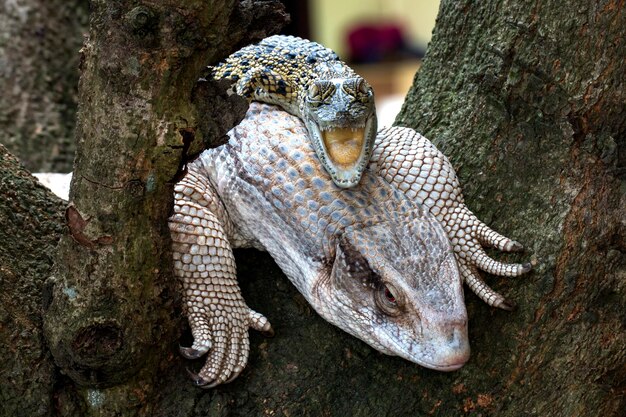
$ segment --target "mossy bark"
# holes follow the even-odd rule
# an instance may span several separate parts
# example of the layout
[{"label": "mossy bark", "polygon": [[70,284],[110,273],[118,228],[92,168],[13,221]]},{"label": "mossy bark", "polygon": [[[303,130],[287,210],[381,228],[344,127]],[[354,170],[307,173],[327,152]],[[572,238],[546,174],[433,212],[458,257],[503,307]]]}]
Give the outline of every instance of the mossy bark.
[{"label": "mossy bark", "polygon": [[[528,253],[538,257],[540,264],[530,276],[516,279],[490,279],[491,284],[519,304],[519,310],[513,314],[487,309],[468,294],[473,360],[450,381],[439,408],[438,415],[458,415],[462,413],[504,416],[618,416],[625,410],[626,370],[626,323],[624,313],[626,302],[626,113],[626,8],[623,1],[517,2],[516,1],[443,1],[428,55],[396,122],[425,133],[448,155],[459,173],[468,204],[486,223],[526,244]],[[424,389],[424,395],[435,396],[435,391]]]},{"label": "mossy bark", "polygon": [[52,253],[62,233],[62,209],[65,204],[37,182],[5,147],[0,146],[0,343],[2,350],[0,356],[0,416],[49,416],[53,408],[53,388],[57,379],[53,362],[44,340],[42,328],[42,309],[46,279],[52,267]]},{"label": "mossy bark", "polygon": [[14,1],[3,1],[0,5],[0,92],[0,144],[4,144],[31,172],[71,172],[74,156],[74,137],[78,75],[79,49],[87,28],[88,2],[84,0],[18,0]]}]

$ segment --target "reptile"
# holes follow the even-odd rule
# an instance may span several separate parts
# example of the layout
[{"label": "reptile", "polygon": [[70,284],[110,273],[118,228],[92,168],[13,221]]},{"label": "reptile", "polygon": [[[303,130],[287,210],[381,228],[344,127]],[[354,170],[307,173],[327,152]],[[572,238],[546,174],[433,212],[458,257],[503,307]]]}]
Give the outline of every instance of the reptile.
[{"label": "reptile", "polygon": [[209,68],[209,76],[218,79],[228,79],[233,81],[236,93],[251,100],[279,105],[285,110],[301,118],[307,127],[312,144],[320,162],[337,186],[347,188],[355,186],[359,181],[370,159],[377,130],[377,123],[373,91],[370,85],[347,65],[331,50],[317,43],[291,36],[276,35],[264,39],[257,44],[245,47],[229,56],[224,62]]},{"label": "reptile", "polygon": [[531,264],[505,264],[489,258],[481,247],[486,244],[504,251],[521,251],[522,245],[491,230],[466,208],[456,175],[448,159],[425,138],[410,128],[392,127],[378,132],[370,163],[358,185],[346,190],[335,185],[321,167],[304,122],[274,106],[252,102],[245,120],[230,132],[228,145],[206,151],[188,167],[187,175],[175,186],[175,209],[169,223],[172,238],[175,274],[182,282],[184,303],[194,342],[180,351],[189,360],[207,355],[206,363],[198,373],[190,372],[196,385],[207,388],[234,380],[246,366],[249,350],[248,327],[265,332],[274,331],[266,317],[248,307],[238,287],[232,248],[251,247],[267,251],[321,317],[384,353],[398,356],[435,370],[448,371],[460,368],[469,358],[467,319],[462,286],[464,281],[488,305],[511,310],[513,304],[487,286],[478,273],[479,268],[495,275],[516,276],[531,270]]},{"label": "reptile", "polygon": [[[206,389],[233,380],[246,366],[249,350],[248,327],[270,333],[274,330],[265,316],[248,308],[238,286],[232,248],[253,247],[268,251],[293,283],[322,317],[386,354],[397,355],[421,365],[446,372],[460,368],[468,358],[467,319],[462,288],[463,281],[487,304],[510,311],[515,305],[487,286],[478,273],[479,268],[496,275],[517,276],[529,271],[532,264],[503,264],[486,256],[482,244],[506,251],[522,251],[522,245],[493,231],[477,219],[465,205],[457,177],[448,159],[430,142],[412,129],[395,126],[379,131],[369,167],[363,172],[364,180],[353,189],[341,190],[322,170],[302,121],[272,106],[253,102],[244,121],[229,133],[229,144],[206,151],[188,167],[187,175],[175,186],[175,208],[169,223],[173,243],[174,273],[182,281],[184,304],[194,340],[192,347],[181,347],[181,354],[190,359],[209,354],[204,367],[192,377],[196,384]],[[60,180],[69,185],[70,174]]]}]

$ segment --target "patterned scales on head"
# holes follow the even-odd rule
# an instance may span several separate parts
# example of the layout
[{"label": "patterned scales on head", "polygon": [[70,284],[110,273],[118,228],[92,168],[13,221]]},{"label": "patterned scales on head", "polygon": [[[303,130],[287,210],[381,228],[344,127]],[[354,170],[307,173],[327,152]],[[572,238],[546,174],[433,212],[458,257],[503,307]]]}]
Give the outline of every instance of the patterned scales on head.
[{"label": "patterned scales on head", "polygon": [[235,53],[213,69],[213,77],[218,79],[227,78],[234,80],[236,92],[252,101],[259,101],[280,106],[287,111],[299,117],[305,122],[313,147],[323,167],[339,187],[348,188],[358,183],[370,159],[377,128],[373,91],[367,82],[339,59],[333,51],[314,42],[294,37],[277,35],[265,39],[258,44],[246,47]]}]

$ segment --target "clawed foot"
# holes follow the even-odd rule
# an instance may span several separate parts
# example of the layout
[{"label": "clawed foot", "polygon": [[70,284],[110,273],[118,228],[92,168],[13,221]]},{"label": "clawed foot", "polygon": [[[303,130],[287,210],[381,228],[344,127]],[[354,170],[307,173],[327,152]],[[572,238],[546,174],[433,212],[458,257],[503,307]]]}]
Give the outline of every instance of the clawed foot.
[{"label": "clawed foot", "polygon": [[246,307],[248,313],[238,314],[239,310],[227,317],[218,306],[209,306],[212,313],[208,318],[203,314],[190,314],[189,318],[195,343],[190,347],[180,347],[181,354],[188,359],[196,359],[208,353],[206,363],[198,373],[187,370],[195,385],[207,389],[233,381],[243,370],[246,366],[249,354],[249,341],[248,328],[252,328],[266,334],[273,335],[273,329],[265,316]]},{"label": "clawed foot", "polygon": [[480,276],[479,269],[494,275],[512,277],[521,275],[531,270],[534,265],[530,263],[518,264],[506,264],[490,258],[483,250],[483,246],[493,247],[506,252],[518,252],[524,250],[521,244],[497,233],[480,221],[465,205],[458,178],[449,160],[432,143],[412,129],[400,127],[391,127],[378,133],[386,139],[377,142],[373,157],[374,167],[388,183],[394,185],[411,199],[427,208],[444,226],[454,250],[461,275],[470,288],[483,300],[492,306],[508,310],[515,308],[514,304],[487,286]]},{"label": "clawed foot", "polygon": [[447,217],[444,224],[449,236],[455,253],[462,278],[476,295],[491,306],[510,311],[516,309],[516,304],[498,293],[489,287],[480,276],[479,269],[494,275],[510,277],[518,276],[530,271],[534,266],[531,262],[520,264],[508,264],[497,261],[489,257],[485,252],[482,246],[492,247],[507,252],[519,252],[523,250],[523,246],[518,242],[505,237],[494,231],[483,223],[461,203]]},{"label": "clawed foot", "polygon": [[237,282],[236,265],[226,230],[232,227],[216,192],[202,175],[190,168],[186,177],[176,185],[174,215],[169,219],[175,275],[181,280],[186,314],[188,318],[194,342],[191,347],[180,347],[181,354],[188,359],[197,359],[207,354],[206,363],[198,373],[189,372],[195,384],[204,388],[210,388],[233,380],[241,373],[247,363],[249,352],[249,340],[248,329],[252,328],[268,334],[273,332],[270,324],[265,316],[250,309],[243,298]]},{"label": "clawed foot", "polygon": [[210,348],[210,346],[199,349],[192,346],[193,347],[187,347],[179,346],[179,350],[182,356],[183,356],[187,359],[194,360],[192,359],[197,359],[207,353]]}]

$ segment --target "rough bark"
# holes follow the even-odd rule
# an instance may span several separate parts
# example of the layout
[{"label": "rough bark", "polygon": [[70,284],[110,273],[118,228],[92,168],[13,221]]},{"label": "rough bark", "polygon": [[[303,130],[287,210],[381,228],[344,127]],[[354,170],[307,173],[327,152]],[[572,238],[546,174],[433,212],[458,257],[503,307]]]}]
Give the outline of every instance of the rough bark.
[{"label": "rough bark", "polygon": [[[170,343],[175,340],[179,326],[175,283],[173,279],[167,222],[173,202],[173,185],[180,176],[186,161],[220,138],[243,116],[246,105],[243,99],[225,95],[225,88],[206,83],[195,89],[199,75],[206,64],[219,60],[242,43],[266,36],[276,30],[284,15],[279,2],[258,2],[253,9],[251,1],[177,1],[95,1],[91,2],[90,35],[82,49],[76,158],[69,205],[64,214],[69,233],[62,235],[56,254],[51,302],[44,314],[44,328],[48,344],[57,365],[78,387],[74,390],[60,390],[59,414],[104,415],[149,415],[153,413],[162,373],[174,366]],[[211,101],[195,106],[202,99]]]},{"label": "rough bark", "polygon": [[74,136],[78,74],[78,53],[87,21],[87,0],[16,0],[0,2],[0,92],[0,142],[19,158],[31,172],[71,172],[74,155]]},{"label": "rough bark", "polygon": [[[147,252],[117,243],[131,216],[150,216],[151,226],[144,223],[146,240],[162,243],[164,216],[146,207],[167,205],[148,190],[145,164],[153,163],[161,148],[150,149],[131,177],[121,177],[106,164],[129,165],[127,143],[119,140],[111,156],[103,145],[92,162],[103,166],[83,170],[80,178],[107,170],[110,180],[99,184],[127,184],[128,178],[139,180],[115,192],[97,184],[75,183],[74,204],[84,218],[93,218],[82,232],[90,242],[105,234],[114,239],[94,243],[97,249],[77,248],[94,257],[71,265],[94,265],[89,279],[57,276],[51,312],[66,320],[68,314],[94,324],[76,340],[77,328],[59,319],[49,332],[66,331],[59,337],[80,342],[78,355],[59,361],[80,385],[60,375],[53,390],[55,415],[97,415],[220,416],[282,415],[291,416],[462,416],[618,416],[625,407],[625,229],[625,147],[624,31],[626,27],[623,2],[592,3],[576,0],[569,5],[545,1],[530,5],[513,2],[458,2],[445,0],[428,54],[398,122],[418,129],[440,145],[458,169],[469,205],[483,220],[527,245],[529,254],[500,257],[513,262],[534,254],[542,262],[532,275],[517,279],[488,279],[495,288],[519,303],[518,312],[495,311],[467,293],[473,358],[462,370],[447,374],[426,370],[400,359],[384,356],[320,319],[266,255],[252,250],[237,252],[241,287],[250,306],[268,316],[278,334],[271,340],[252,333],[249,366],[235,382],[206,392],[193,387],[184,373],[187,363],[176,354],[175,292],[165,272],[125,277],[114,268],[106,278],[100,271],[100,244],[112,254],[126,253],[127,270],[142,269],[160,255],[167,269],[167,251],[156,245]],[[190,103],[180,96],[168,105],[168,112],[145,103],[160,87],[189,92],[184,76],[168,85],[155,62],[166,63],[173,72],[180,71],[166,50],[160,57],[154,47],[134,61],[138,41],[128,34],[126,50],[119,51],[119,38],[111,46],[127,64],[94,73],[93,58],[105,55],[102,38],[92,38],[86,49],[85,66],[90,88],[101,86],[103,76],[111,79],[113,90],[106,95],[111,101],[94,100],[81,122],[81,135],[106,136],[95,129],[107,129],[109,139],[123,136],[108,125],[141,126],[137,144],[153,135],[155,119],[170,123],[172,135],[179,131],[181,114]],[[201,126],[192,108],[178,140],[197,136],[196,124],[203,132],[217,132],[218,121]],[[168,188],[159,181],[176,171],[172,165],[154,163],[153,171],[166,167],[154,186],[166,194]],[[116,215],[105,213],[114,226],[99,221],[99,204],[107,211],[113,202],[124,201]],[[120,353],[130,370],[106,372]],[[88,186],[103,194],[90,203],[78,195]],[[25,297],[41,297],[37,284],[17,291]],[[125,336],[117,351],[112,352],[119,328]],[[196,97],[211,96],[210,87],[203,84]],[[131,257],[141,252],[147,261],[139,266]],[[144,64],[156,68],[146,79]],[[126,87],[136,82],[143,86],[138,92]],[[81,245],[66,238],[65,248]],[[31,393],[49,384],[25,388]],[[107,15],[93,23],[109,24]],[[81,380],[88,369],[93,380]],[[113,104],[122,102],[127,115]],[[147,341],[126,340],[127,334]],[[126,192],[136,199],[122,200]],[[165,48],[174,55],[181,49]],[[108,17],[125,16],[126,10]]]},{"label": "rough bark", "polygon": [[450,377],[444,393],[425,388],[422,395],[440,398],[439,415],[478,414],[504,416],[618,416],[626,410],[626,323],[624,309],[626,302],[626,69],[626,10],[624,2],[575,0],[566,4],[554,1],[524,2],[481,1],[477,2],[444,1],[426,60],[396,122],[415,128],[434,140],[458,169],[468,203],[482,219],[526,244],[528,251],[538,257],[540,265],[531,276],[513,280],[491,280],[496,287],[520,305],[514,314],[490,310],[468,297],[474,359],[459,373]]},{"label": "rough bark", "polygon": [[4,147],[0,145],[0,229],[0,345],[3,349],[0,358],[0,416],[48,416],[52,409],[52,394],[56,377],[52,359],[45,345],[42,329],[42,297],[45,279],[49,275],[52,264],[51,255],[62,232],[61,214],[64,203],[36,181]]}]

